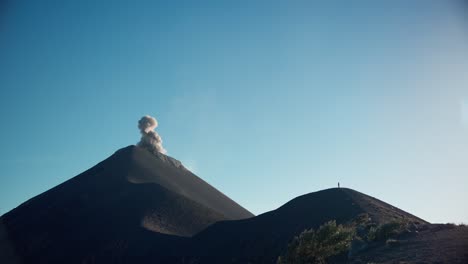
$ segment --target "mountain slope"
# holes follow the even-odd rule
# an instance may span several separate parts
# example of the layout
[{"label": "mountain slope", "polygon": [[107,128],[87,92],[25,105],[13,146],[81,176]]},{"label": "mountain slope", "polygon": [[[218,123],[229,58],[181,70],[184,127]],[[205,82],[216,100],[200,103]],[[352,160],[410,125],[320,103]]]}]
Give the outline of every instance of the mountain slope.
[{"label": "mountain slope", "polygon": [[[79,262],[99,256],[125,256],[139,254],[148,255],[147,249],[154,254],[172,254],[172,244],[185,240],[182,236],[191,236],[216,221],[228,219],[239,219],[252,216],[252,214],[183,167],[178,161],[164,155],[156,156],[138,147],[130,146],[118,151],[112,156],[81,174],[29,200],[1,217],[8,238],[14,246],[16,254],[22,256],[23,260],[33,263],[68,262]],[[148,244],[142,244],[144,241],[152,241]]]},{"label": "mountain slope", "polygon": [[220,213],[228,219],[240,219],[252,217],[254,215],[248,211],[207,183],[182,166],[180,162],[166,155],[159,154],[159,159],[154,157],[154,155],[139,147],[131,146],[131,156],[132,162],[128,172],[127,181],[137,184],[146,183],[156,183],[174,192],[185,196],[194,201],[199,203]]},{"label": "mountain slope", "polygon": [[334,188],[299,196],[279,208],[256,217],[242,220],[217,222],[201,232],[194,237],[195,245],[194,254],[204,255],[213,254],[220,256],[253,257],[263,257],[272,261],[284,251],[290,239],[305,229],[316,228],[327,221],[335,220],[340,224],[350,222],[361,214],[367,213],[377,223],[403,218],[422,223],[426,223],[425,221],[374,198],[350,189],[340,188]]},{"label": "mountain slope", "polygon": [[367,249],[360,253],[347,263],[359,264],[362,263],[383,263],[387,264],[396,263],[437,263],[464,264],[468,263],[468,226],[458,226],[451,224],[429,224],[421,226],[417,233],[403,235],[398,241],[397,246],[389,246],[385,243],[381,243]]},{"label": "mountain slope", "polygon": [[339,224],[348,224],[357,219],[367,219],[373,226],[395,220],[408,220],[413,228],[401,233],[396,247],[390,247],[383,241],[368,242],[369,247],[361,251],[355,251],[350,259],[344,254],[331,259],[331,263],[366,263],[370,262],[391,263],[396,259],[403,261],[424,262],[467,263],[468,229],[464,227],[453,227],[449,225],[434,225],[382,201],[356,191],[344,188],[334,188],[311,193],[297,197],[277,209],[255,217],[230,199],[184,168],[179,161],[164,155],[154,155],[138,147],[131,146],[121,150],[89,170],[26,202],[0,218],[0,263],[275,263],[278,256],[284,253],[289,241],[305,229],[316,228],[328,221],[335,220]]}]

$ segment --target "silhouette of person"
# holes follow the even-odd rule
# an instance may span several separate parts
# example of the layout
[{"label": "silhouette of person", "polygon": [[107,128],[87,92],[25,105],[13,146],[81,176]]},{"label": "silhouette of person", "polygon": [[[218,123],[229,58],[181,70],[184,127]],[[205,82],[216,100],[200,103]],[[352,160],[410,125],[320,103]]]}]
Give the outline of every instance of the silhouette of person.
[{"label": "silhouette of person", "polygon": [[338,181],[338,188],[340,188],[340,183]]}]

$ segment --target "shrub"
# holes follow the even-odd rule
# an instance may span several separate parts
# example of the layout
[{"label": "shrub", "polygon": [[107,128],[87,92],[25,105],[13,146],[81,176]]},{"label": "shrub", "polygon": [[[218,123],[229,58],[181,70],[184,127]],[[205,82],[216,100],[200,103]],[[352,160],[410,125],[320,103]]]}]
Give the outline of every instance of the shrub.
[{"label": "shrub", "polygon": [[313,263],[317,263],[319,264],[326,263],[326,259],[332,256],[339,254],[348,250],[354,234],[354,230],[336,224],[336,221],[330,221],[320,226],[316,232],[312,229],[303,231],[299,236],[296,236],[288,246],[286,254],[278,258],[278,263],[298,264]]},{"label": "shrub", "polygon": [[367,236],[367,241],[375,241],[376,239],[376,235],[378,227],[373,226],[373,227],[370,228],[368,233]]},{"label": "shrub", "polygon": [[369,223],[372,220],[370,216],[366,213],[361,213],[353,220],[353,224],[357,226],[361,225],[365,225]]},{"label": "shrub", "polygon": [[367,238],[368,241],[383,241],[388,239],[392,237],[398,236],[400,234],[406,229],[407,223],[407,222],[399,220],[395,220],[378,226],[376,227],[371,227],[368,233]]}]

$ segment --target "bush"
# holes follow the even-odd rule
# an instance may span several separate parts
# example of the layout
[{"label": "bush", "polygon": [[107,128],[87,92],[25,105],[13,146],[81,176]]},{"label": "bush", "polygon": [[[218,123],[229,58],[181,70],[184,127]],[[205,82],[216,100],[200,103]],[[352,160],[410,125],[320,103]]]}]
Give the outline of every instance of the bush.
[{"label": "bush", "polygon": [[370,241],[374,241],[376,240],[376,236],[377,230],[378,227],[373,226],[373,227],[370,228],[368,233],[367,236],[367,241],[372,242]]},{"label": "bush", "polygon": [[376,227],[371,227],[368,233],[367,238],[368,241],[383,241],[393,237],[397,236],[403,232],[406,228],[407,224],[408,223],[400,220],[396,220],[378,226]]},{"label": "bush", "polygon": [[296,236],[288,246],[286,254],[278,258],[278,263],[298,264],[313,263],[317,263],[319,264],[326,263],[326,259],[332,256],[339,254],[348,250],[354,234],[354,229],[347,228],[336,224],[336,221],[330,221],[320,226],[316,232],[312,229],[303,231],[299,236]]},{"label": "bush", "polygon": [[371,222],[372,219],[371,218],[367,213],[361,213],[353,220],[353,224],[357,226],[361,225],[365,225]]}]

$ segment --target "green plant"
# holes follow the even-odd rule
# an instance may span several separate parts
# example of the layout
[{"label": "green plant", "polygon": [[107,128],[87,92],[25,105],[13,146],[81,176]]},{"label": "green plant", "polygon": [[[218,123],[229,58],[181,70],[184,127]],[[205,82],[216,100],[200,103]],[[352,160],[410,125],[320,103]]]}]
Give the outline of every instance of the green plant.
[{"label": "green plant", "polygon": [[288,246],[287,250],[285,255],[278,258],[278,263],[298,264],[313,263],[321,264],[326,263],[326,259],[332,256],[339,254],[348,250],[354,234],[354,229],[348,228],[341,225],[337,225],[335,220],[326,223],[319,227],[317,231],[311,229],[303,231],[300,235],[295,237]]},{"label": "green plant", "polygon": [[371,217],[366,213],[361,213],[353,220],[353,224],[357,226],[361,225],[365,225],[369,223],[371,221]]},{"label": "green plant", "polygon": [[370,228],[368,233],[367,236],[367,241],[374,241],[376,240],[376,236],[378,227],[377,227],[374,226]]},{"label": "green plant", "polygon": [[395,220],[384,224],[382,224],[376,227],[371,227],[367,235],[367,240],[370,241],[383,241],[393,237],[397,236],[403,232],[406,228],[408,223],[404,221],[400,220]]}]

